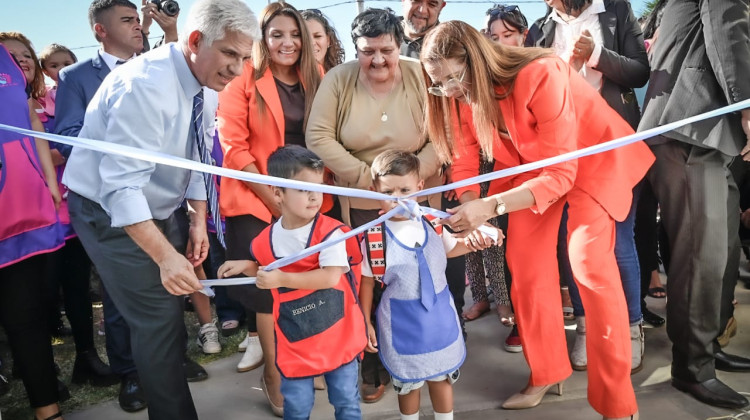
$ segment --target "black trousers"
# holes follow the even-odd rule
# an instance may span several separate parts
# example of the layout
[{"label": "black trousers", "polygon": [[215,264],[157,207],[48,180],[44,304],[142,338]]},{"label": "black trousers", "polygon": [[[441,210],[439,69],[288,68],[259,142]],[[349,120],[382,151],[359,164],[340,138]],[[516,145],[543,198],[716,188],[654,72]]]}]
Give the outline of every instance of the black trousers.
[{"label": "black trousers", "polygon": [[652,271],[658,269],[658,248],[659,250],[657,216],[658,204],[649,180],[643,180],[641,194],[637,205],[634,229],[634,235],[640,268],[641,282],[641,306],[646,308],[645,298],[647,295]]},{"label": "black trousers", "polygon": [[[251,259],[250,247],[252,240],[262,232],[269,224],[251,215],[226,217],[226,232],[225,236],[226,246],[226,260],[244,260]],[[227,286],[227,294],[229,298],[237,302],[245,309],[248,332],[257,332],[256,318],[255,313],[261,313],[268,314],[272,313],[273,303],[272,293],[268,290],[260,289],[254,284],[249,285]]]},{"label": "black trousers", "polygon": [[672,344],[672,376],[683,380],[701,382],[715,377],[714,354],[719,347],[715,340],[721,331],[721,304],[726,295],[733,292],[736,283],[737,261],[734,254],[738,255],[739,196],[735,182],[728,168],[733,158],[715,150],[690,145],[677,141],[651,146],[657,160],[649,172],[648,178],[661,207],[662,218],[669,241],[671,258],[668,271],[667,306],[667,332]]},{"label": "black trousers", "polygon": [[[167,293],[161,282],[160,269],[123,229],[111,227],[111,220],[99,204],[78,195],[71,191],[68,200],[71,221],[79,237],[100,275],[109,295],[130,327],[133,356],[148,403],[149,418],[163,420],[190,420],[198,418],[185,376],[183,365],[186,342],[183,316],[184,298]],[[178,247],[179,237],[174,216],[162,221],[154,221],[174,246]],[[180,253],[185,252],[183,247],[176,250]]]},{"label": "black trousers", "polygon": [[56,328],[60,320],[60,315],[58,307],[60,289],[62,289],[63,299],[66,315],[70,323],[77,353],[94,349],[93,327],[93,314],[91,301],[89,293],[89,281],[91,273],[91,262],[79,239],[75,237],[67,240],[64,247],[49,255],[51,269],[49,277],[48,291],[51,303],[50,308],[50,328]]},{"label": "black trousers", "polygon": [[58,402],[57,380],[54,367],[51,340],[47,322],[47,301],[45,297],[45,278],[49,254],[40,254],[0,269],[0,324],[6,331],[14,362],[18,366],[30,403],[32,407],[42,407]]},{"label": "black trousers", "polygon": [[[462,314],[465,303],[466,277],[466,261],[464,256],[460,256],[447,259],[447,264],[445,272],[448,286],[453,298],[458,318],[463,326],[464,321]],[[449,201],[443,195],[442,202],[443,210],[461,205],[457,200]]]}]

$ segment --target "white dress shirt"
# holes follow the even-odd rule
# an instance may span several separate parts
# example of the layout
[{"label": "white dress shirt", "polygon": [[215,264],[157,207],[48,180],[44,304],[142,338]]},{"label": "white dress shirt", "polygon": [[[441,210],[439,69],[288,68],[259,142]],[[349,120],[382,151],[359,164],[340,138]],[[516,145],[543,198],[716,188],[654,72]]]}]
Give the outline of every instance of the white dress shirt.
[{"label": "white dress shirt", "polygon": [[594,69],[598,64],[601,53],[603,41],[602,30],[598,14],[605,12],[605,8],[603,0],[593,0],[592,4],[577,17],[567,22],[561,18],[555,9],[546,20],[552,19],[556,22],[555,29],[554,40],[552,46],[557,56],[568,62],[573,52],[574,46],[577,39],[584,30],[588,30],[591,34],[594,41],[595,47],[589,59],[581,69],[579,73],[586,79],[588,83],[598,91],[601,89],[602,81],[602,73]]},{"label": "white dress shirt", "polygon": [[[114,70],[118,66],[117,61],[128,61],[138,56],[135,54],[127,60],[123,60],[120,58],[108,53],[101,49],[100,48],[99,54],[102,59],[110,70]],[[123,64],[125,63],[120,63]]]},{"label": "white dress shirt", "polygon": [[[171,44],[146,53],[116,68],[105,79],[88,106],[79,137],[101,140],[194,160],[200,161],[195,140],[189,137],[190,125],[194,97],[202,87],[193,75],[178,44]],[[112,227],[122,227],[152,219],[162,220],[168,218],[185,199],[206,200],[205,186],[201,173],[126,157],[100,153],[81,148],[73,148],[62,182],[71,190],[101,205],[111,218]],[[204,104],[204,115],[210,120],[215,114],[214,102]],[[206,137],[207,145],[211,145],[211,139]]]}]

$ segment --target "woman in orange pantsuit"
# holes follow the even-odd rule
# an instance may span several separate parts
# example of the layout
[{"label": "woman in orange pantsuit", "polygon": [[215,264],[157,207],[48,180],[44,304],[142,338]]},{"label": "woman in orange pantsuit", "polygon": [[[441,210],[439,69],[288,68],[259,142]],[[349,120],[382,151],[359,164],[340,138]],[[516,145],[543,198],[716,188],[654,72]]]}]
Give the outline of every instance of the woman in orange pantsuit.
[{"label": "woman in orange pantsuit", "polygon": [[[539,404],[547,390],[556,385],[561,394],[561,384],[572,372],[567,356],[559,291],[556,255],[556,238],[564,202],[569,204],[568,238],[571,263],[586,311],[596,314],[588,325],[589,383],[588,395],[591,406],[607,419],[638,418],[638,410],[630,378],[630,338],[626,303],[614,255],[615,221],[624,219],[630,209],[633,188],[645,174],[654,159],[647,147],[640,142],[611,151],[550,166],[496,182],[497,194],[466,203],[453,210],[454,215],[445,221],[455,230],[468,232],[492,217],[508,212],[507,258],[514,280],[511,292],[519,323],[524,353],[531,372],[527,387],[504,402],[505,409],[529,408]],[[430,94],[426,109],[426,131],[444,161],[475,159],[477,149],[501,162],[532,162],[632,134],[632,129],[580,76],[547,50],[515,48],[492,44],[465,22],[445,22],[430,31],[425,39],[421,57]]]}]

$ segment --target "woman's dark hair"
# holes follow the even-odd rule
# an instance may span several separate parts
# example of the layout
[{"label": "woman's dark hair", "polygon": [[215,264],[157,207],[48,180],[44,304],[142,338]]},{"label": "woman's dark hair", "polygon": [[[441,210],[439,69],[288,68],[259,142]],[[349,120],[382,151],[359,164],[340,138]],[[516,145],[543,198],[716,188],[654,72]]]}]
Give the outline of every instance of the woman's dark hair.
[{"label": "woman's dark hair", "polygon": [[664,9],[668,1],[669,0],[658,0],[652,9],[651,13],[646,17],[645,25],[643,27],[643,35],[644,39],[650,39],[654,37],[654,34],[657,28],[660,26],[663,15]]},{"label": "woman's dark hair", "polygon": [[317,9],[307,9],[300,12],[305,21],[314,20],[320,23],[329,39],[329,47],[326,53],[323,64],[324,69],[326,72],[337,65],[343,63],[345,59],[345,52],[342,44],[335,29],[325,15]]},{"label": "woman's dark hair", "polygon": [[509,26],[521,33],[523,33],[529,28],[527,19],[521,12],[518,6],[511,5],[496,4],[486,12],[487,20],[487,25],[486,27],[488,34],[491,26],[496,20],[501,20],[507,27]]},{"label": "woman's dark hair", "polygon": [[400,20],[390,8],[381,9],[375,8],[369,8],[355,17],[352,23],[352,39],[355,44],[359,37],[375,38],[385,34],[390,34],[399,46],[403,43],[404,36],[403,29]]},{"label": "woman's dark hair", "polygon": [[578,12],[585,8],[588,5],[592,3],[592,0],[562,0],[561,2],[566,14],[571,14],[571,12]]}]

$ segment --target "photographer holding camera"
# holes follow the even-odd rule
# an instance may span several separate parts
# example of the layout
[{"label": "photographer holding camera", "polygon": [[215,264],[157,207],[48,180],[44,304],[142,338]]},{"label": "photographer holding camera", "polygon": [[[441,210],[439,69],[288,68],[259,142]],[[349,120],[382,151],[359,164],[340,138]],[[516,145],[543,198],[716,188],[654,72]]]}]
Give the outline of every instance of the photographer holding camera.
[{"label": "photographer holding camera", "polygon": [[162,39],[155,44],[154,47],[171,42],[175,42],[178,40],[177,21],[180,10],[178,3],[173,0],[142,0],[142,6],[141,10],[143,18],[141,23],[143,38],[144,52],[150,50],[148,38],[150,33],[149,30],[154,20],[164,32]]}]

